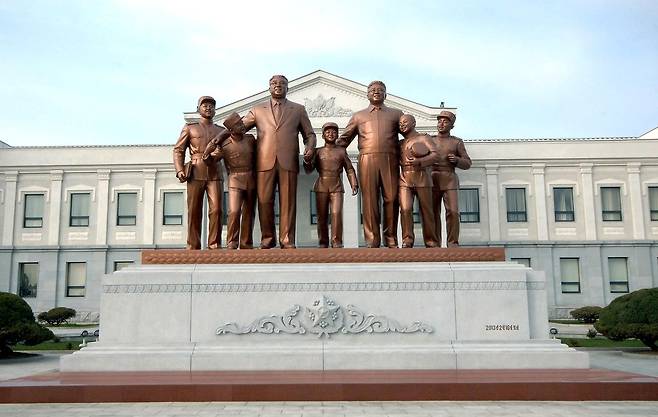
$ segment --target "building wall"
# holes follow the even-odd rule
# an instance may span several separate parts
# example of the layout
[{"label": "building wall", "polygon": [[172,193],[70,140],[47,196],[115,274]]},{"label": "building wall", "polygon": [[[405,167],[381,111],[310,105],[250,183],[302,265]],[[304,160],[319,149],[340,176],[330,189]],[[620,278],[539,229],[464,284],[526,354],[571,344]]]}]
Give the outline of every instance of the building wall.
[{"label": "building wall", "polygon": [[[571,308],[586,305],[605,305],[621,294],[610,292],[608,257],[624,257],[628,259],[629,290],[658,286],[658,221],[650,221],[648,187],[658,186],[658,139],[603,139],[599,140],[524,141],[520,140],[466,141],[467,148],[474,162],[471,170],[459,172],[462,188],[477,188],[479,192],[480,223],[462,223],[461,245],[505,246],[508,258],[530,258],[531,267],[546,272],[551,317],[565,316]],[[0,291],[18,292],[20,263],[39,262],[38,296],[25,298],[36,312],[59,306],[73,307],[89,319],[96,318],[99,306],[101,275],[113,272],[116,261],[139,261],[141,250],[147,248],[177,248],[185,245],[187,213],[183,213],[183,225],[163,225],[163,196],[165,192],[185,192],[185,186],[176,180],[171,162],[171,145],[145,146],[23,148],[0,148]],[[316,176],[300,174],[298,190],[297,233],[298,246],[316,246],[317,234],[311,220],[309,197]],[[364,244],[359,218],[358,198],[345,193],[345,244],[352,247]],[[505,191],[509,187],[526,189],[527,222],[507,222]],[[572,294],[561,292],[560,258],[579,258],[581,292]],[[66,272],[69,262],[86,262],[87,277],[84,297],[67,297]],[[555,222],[554,187],[572,187],[574,200],[574,222]],[[601,187],[620,187],[622,219],[618,221],[602,221]],[[71,193],[90,193],[89,227],[69,226]],[[43,227],[23,228],[25,194],[44,194]],[[121,192],[134,192],[137,196],[136,225],[117,226],[117,195]],[[416,225],[417,243],[422,239],[421,228]],[[259,227],[256,223],[254,241],[259,242]],[[357,167],[357,155],[352,151],[352,160]]]}]

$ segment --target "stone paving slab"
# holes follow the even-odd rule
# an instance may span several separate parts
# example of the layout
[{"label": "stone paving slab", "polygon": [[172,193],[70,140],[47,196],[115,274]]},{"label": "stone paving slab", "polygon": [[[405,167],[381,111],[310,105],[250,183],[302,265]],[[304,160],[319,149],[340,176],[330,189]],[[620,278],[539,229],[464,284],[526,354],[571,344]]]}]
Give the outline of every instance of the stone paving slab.
[{"label": "stone paving slab", "polygon": [[617,417],[636,416],[649,417],[658,416],[658,402],[464,402],[440,402],[261,402],[235,403],[217,402],[195,403],[120,403],[0,405],[0,417],[139,417],[157,416],[162,417],[224,417],[241,416],[264,417],[327,417],[477,417],[481,416],[492,417],[504,416],[509,417],[563,417],[567,416],[600,417],[612,416]]}]

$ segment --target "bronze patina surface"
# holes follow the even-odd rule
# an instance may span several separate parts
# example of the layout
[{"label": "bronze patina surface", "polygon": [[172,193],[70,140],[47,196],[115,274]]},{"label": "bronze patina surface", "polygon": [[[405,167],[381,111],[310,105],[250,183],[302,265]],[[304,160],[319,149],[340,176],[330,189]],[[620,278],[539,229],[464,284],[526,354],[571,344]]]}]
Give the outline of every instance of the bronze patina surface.
[{"label": "bronze patina surface", "polygon": [[478,248],[454,247],[456,248],[420,248],[408,249],[396,248],[388,249],[366,248],[299,248],[293,251],[285,250],[203,250],[199,251],[179,250],[142,250],[142,264],[262,264],[293,263],[351,263],[450,262],[501,261],[505,261],[505,248],[492,247]]}]

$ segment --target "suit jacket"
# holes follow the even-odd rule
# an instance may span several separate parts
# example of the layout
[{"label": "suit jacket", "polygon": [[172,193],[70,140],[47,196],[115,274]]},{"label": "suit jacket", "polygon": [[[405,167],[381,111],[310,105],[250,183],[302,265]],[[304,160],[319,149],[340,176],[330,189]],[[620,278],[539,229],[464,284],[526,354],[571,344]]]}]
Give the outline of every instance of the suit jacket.
[{"label": "suit jacket", "polygon": [[[467,153],[463,142],[460,138],[453,136],[446,138],[441,138],[435,135],[434,139],[438,145],[439,161],[432,165],[432,176],[434,189],[445,190],[459,189],[459,180],[455,171],[455,167],[465,170],[471,168],[471,159]],[[457,158],[456,164],[451,163],[448,159],[448,153],[454,154]]]},{"label": "suit jacket", "polygon": [[298,133],[301,133],[306,147],[314,148],[316,144],[316,137],[304,106],[284,99],[282,103],[280,120],[276,122],[273,113],[271,100],[256,106],[242,119],[247,131],[255,126],[257,130],[256,157],[256,171],[267,171],[273,169],[276,159],[285,170],[299,172],[299,148]]},{"label": "suit jacket", "polygon": [[399,110],[382,105],[378,111],[373,105],[369,105],[367,108],[357,112],[353,115],[343,133],[338,139],[336,143],[341,146],[348,146],[358,133],[358,148],[360,154],[377,153],[384,153],[397,154],[398,150],[398,145],[399,120],[403,113]]},{"label": "suit jacket", "polygon": [[176,173],[184,170],[185,151],[188,147],[192,164],[192,179],[197,180],[223,180],[223,175],[218,161],[212,153],[213,158],[207,162],[202,160],[203,154],[209,142],[217,135],[225,129],[215,124],[207,125],[200,123],[192,123],[184,126],[176,143],[173,150],[173,157]]}]

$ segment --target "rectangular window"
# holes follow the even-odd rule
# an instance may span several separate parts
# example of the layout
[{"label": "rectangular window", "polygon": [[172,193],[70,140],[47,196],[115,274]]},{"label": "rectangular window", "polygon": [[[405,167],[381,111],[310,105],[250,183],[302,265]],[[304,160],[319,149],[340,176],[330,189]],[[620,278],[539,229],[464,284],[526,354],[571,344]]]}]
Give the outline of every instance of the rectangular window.
[{"label": "rectangular window", "polygon": [[229,192],[227,191],[223,191],[222,208],[222,225],[227,225],[228,217],[228,200]]},{"label": "rectangular window", "polygon": [[43,227],[44,198],[44,194],[25,194],[24,199],[24,215],[23,228],[39,228]]},{"label": "rectangular window", "polygon": [[85,297],[86,273],[86,263],[82,262],[68,262],[67,267],[66,284],[67,282],[66,293],[67,297]]},{"label": "rectangular window", "polygon": [[579,258],[560,258],[561,289],[562,293],[581,293],[580,284],[580,277]]},{"label": "rectangular window", "polygon": [[554,200],[554,206],[555,222],[571,222],[575,221],[573,195],[573,189],[569,187],[569,188],[553,188]]},{"label": "rectangular window", "polygon": [[658,187],[649,187],[649,196],[650,218],[651,221],[658,221]]},{"label": "rectangular window", "polygon": [[114,267],[113,271],[115,271],[115,272],[120,270],[127,266],[133,265],[134,263],[134,261],[115,261],[114,263]]},{"label": "rectangular window", "polygon": [[318,222],[318,216],[317,207],[316,194],[312,189],[310,192],[310,219],[311,225],[316,225]]},{"label": "rectangular window", "polygon": [[183,192],[165,192],[163,195],[163,225],[183,225],[183,215],[184,209],[183,196]]},{"label": "rectangular window", "polygon": [[608,260],[610,287],[611,293],[628,293],[629,291],[627,260],[627,257],[609,257]]},{"label": "rectangular window", "polygon": [[278,188],[275,192],[274,207],[274,215],[275,225],[279,225],[280,223],[280,212],[279,197],[279,193]]},{"label": "rectangular window", "polygon": [[527,267],[531,267],[531,259],[529,258],[510,258],[510,261],[518,263],[523,265]]},{"label": "rectangular window", "polygon": [[117,226],[132,226],[136,225],[137,199],[137,193],[117,193]]},{"label": "rectangular window", "polygon": [[459,190],[458,199],[460,218],[461,223],[480,223],[479,200],[479,189],[475,188],[463,188]]},{"label": "rectangular window", "polygon": [[90,193],[72,193],[70,196],[70,219],[69,226],[74,227],[89,227]]},{"label": "rectangular window", "polygon": [[622,221],[622,213],[620,191],[620,187],[601,187],[602,219],[604,221]]},{"label": "rectangular window", "polygon": [[525,193],[525,188],[507,188],[506,191],[507,215],[507,222],[527,222],[526,200]]},{"label": "rectangular window", "polygon": [[33,298],[37,296],[37,291],[39,272],[39,263],[19,263],[19,296],[25,298]]}]

